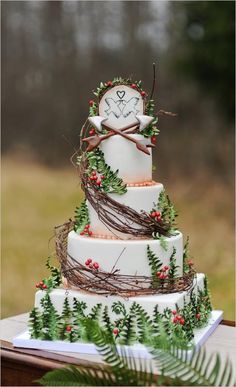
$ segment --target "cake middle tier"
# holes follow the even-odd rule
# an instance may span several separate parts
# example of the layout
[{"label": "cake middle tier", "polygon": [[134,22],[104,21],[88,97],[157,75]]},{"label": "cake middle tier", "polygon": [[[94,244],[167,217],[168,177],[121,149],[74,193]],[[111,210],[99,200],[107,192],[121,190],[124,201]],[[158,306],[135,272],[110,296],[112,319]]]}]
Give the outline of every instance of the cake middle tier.
[{"label": "cake middle tier", "polygon": [[[160,193],[163,189],[163,185],[160,183],[154,183],[153,185],[145,186],[141,186],[127,187],[127,191],[124,195],[112,194],[107,195],[119,203],[129,207],[140,213],[142,211],[150,213],[155,204],[156,209]],[[99,218],[99,216],[90,203],[87,200],[91,230],[95,235],[106,236],[114,236],[123,239],[129,239],[133,237],[129,235],[121,233],[114,229],[110,227],[108,228]],[[119,221],[125,220],[125,214],[119,213]]]},{"label": "cake middle tier", "polygon": [[78,235],[75,231],[71,231],[68,235],[68,239],[67,252],[69,257],[71,257],[82,265],[84,265],[88,258],[99,264],[99,269],[109,273],[117,269],[119,274],[128,275],[151,276],[151,266],[150,268],[147,248],[149,246],[152,252],[156,254],[156,255],[164,266],[170,264],[170,259],[174,248],[176,251],[175,256],[177,268],[176,274],[181,277],[183,273],[183,235],[179,232],[174,236],[165,239],[166,241],[166,249],[163,248],[160,240],[149,239],[135,240],[102,239]]}]

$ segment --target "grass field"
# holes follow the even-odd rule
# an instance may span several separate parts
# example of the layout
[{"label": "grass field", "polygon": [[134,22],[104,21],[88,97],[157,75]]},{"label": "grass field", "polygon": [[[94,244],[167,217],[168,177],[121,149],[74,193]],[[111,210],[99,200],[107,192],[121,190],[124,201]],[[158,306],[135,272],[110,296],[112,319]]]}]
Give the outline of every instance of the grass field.
[{"label": "grass field", "polygon": [[[73,216],[75,207],[80,202],[82,197],[76,172],[72,168],[55,170],[26,161],[18,160],[8,157],[3,159],[2,164],[3,173],[2,180],[3,185],[2,204],[2,222],[3,226],[2,239],[2,317],[16,314],[28,311],[32,306],[34,301],[35,283],[47,274],[44,263],[47,257],[54,248],[53,241],[49,242],[53,234],[53,227]],[[179,220],[179,225],[185,236],[190,235],[190,248],[198,270],[208,274],[213,303],[214,307],[224,309],[226,319],[234,319],[234,231],[233,190],[224,184],[201,177],[192,179],[183,177],[167,180],[161,179],[180,213]]]}]

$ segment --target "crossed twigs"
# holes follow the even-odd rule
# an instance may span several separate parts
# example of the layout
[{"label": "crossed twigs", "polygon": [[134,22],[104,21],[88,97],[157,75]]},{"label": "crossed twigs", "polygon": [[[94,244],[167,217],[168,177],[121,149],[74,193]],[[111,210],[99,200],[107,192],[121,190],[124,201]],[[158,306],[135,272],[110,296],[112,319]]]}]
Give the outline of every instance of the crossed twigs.
[{"label": "crossed twigs", "polygon": [[108,138],[118,134],[130,141],[136,144],[137,149],[149,155],[150,155],[150,153],[148,149],[148,147],[154,147],[154,145],[150,143],[150,144],[145,145],[143,144],[138,140],[130,136],[126,133],[123,132],[125,132],[132,128],[132,130],[136,130],[139,126],[139,124],[131,124],[120,129],[117,129],[111,126],[107,126],[103,124],[103,127],[109,131],[110,132],[105,135],[101,136],[96,135],[89,137],[84,138],[82,141],[88,143],[88,147],[87,147],[86,151],[91,151],[97,147],[101,142]]}]

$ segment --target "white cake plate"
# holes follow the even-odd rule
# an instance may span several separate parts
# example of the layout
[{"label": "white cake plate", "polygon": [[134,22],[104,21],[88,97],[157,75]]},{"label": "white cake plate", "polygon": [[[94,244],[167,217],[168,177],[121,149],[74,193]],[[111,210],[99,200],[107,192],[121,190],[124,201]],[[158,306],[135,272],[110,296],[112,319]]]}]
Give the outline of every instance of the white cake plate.
[{"label": "white cake plate", "polygon": [[[91,343],[84,343],[78,342],[72,343],[65,341],[50,341],[35,339],[31,339],[30,336],[29,331],[26,331],[13,338],[13,346],[23,348],[27,348],[45,350],[60,352],[71,352],[83,354],[88,354],[93,355],[98,354],[98,352],[95,345]],[[223,312],[219,310],[213,310],[207,326],[203,328],[194,330],[194,344],[197,349],[202,345],[213,332],[222,320],[223,316]],[[148,359],[152,357],[145,346],[140,344],[136,344],[131,346],[125,346],[130,352],[131,350],[134,357],[144,358]],[[189,357],[191,354],[193,350],[189,350]],[[120,346],[117,344],[118,352]]]}]

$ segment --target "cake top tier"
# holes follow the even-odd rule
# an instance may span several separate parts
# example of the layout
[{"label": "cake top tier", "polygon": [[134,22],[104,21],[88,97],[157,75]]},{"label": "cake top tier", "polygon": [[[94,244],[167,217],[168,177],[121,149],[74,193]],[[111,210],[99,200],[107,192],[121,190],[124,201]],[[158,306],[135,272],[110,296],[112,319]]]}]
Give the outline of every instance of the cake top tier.
[{"label": "cake top tier", "polygon": [[132,133],[140,134],[147,138],[152,138],[153,143],[155,141],[154,137],[158,134],[158,130],[156,126],[157,122],[157,118],[154,113],[154,101],[148,97],[148,93],[142,89],[141,81],[135,82],[130,79],[114,78],[113,81],[109,81],[105,83],[101,83],[94,93],[97,97],[97,101],[93,100],[89,101],[90,107],[88,120],[92,128],[89,133],[91,137],[84,138],[83,141],[88,143],[87,151],[90,151],[97,147],[100,143],[108,137],[115,135],[119,135],[134,143],[139,151],[150,154],[149,148],[154,146],[151,142],[144,144],[131,136]]}]

